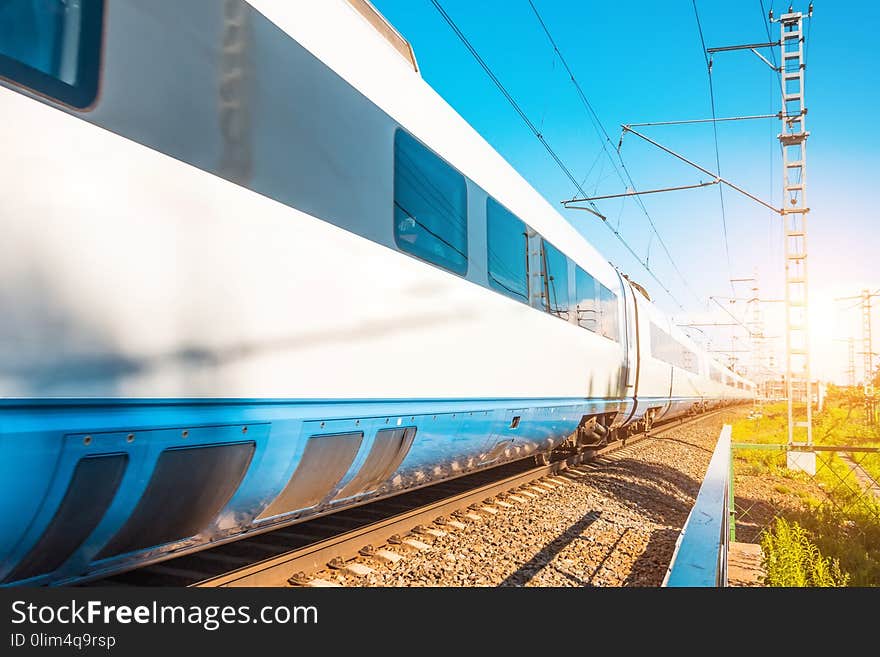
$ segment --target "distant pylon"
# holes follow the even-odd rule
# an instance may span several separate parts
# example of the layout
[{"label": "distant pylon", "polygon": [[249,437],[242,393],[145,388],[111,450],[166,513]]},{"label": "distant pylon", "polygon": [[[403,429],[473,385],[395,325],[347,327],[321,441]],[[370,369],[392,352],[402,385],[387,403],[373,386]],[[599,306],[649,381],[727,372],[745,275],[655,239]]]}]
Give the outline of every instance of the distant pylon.
[{"label": "distant pylon", "polygon": [[865,397],[873,397],[873,356],[872,341],[871,300],[873,296],[867,289],[862,291],[862,301],[861,305],[862,315],[862,347],[864,380],[863,384]]},{"label": "distant pylon", "polygon": [[848,345],[848,367],[847,371],[848,377],[848,384],[850,388],[855,388],[856,384],[855,346],[855,341],[853,337],[847,339]]}]

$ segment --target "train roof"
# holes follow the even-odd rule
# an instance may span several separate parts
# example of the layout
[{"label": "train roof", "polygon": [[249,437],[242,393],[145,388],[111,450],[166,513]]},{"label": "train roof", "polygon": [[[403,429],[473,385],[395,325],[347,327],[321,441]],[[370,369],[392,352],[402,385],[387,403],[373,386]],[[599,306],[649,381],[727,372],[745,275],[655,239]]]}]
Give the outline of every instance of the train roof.
[{"label": "train roof", "polygon": [[[444,99],[421,77],[414,53],[408,41],[366,0],[330,0],[318,3],[290,3],[277,0],[248,0],[254,7],[378,106],[396,121],[560,249],[607,287],[618,290],[618,277],[614,266],[594,247]],[[642,303],[651,308],[650,314],[662,321],[676,338],[699,353],[706,353],[682,331],[646,296]],[[741,377],[710,357],[726,373],[737,380]]]},{"label": "train roof", "polygon": [[609,288],[619,289],[619,281],[614,267],[463,118],[438,94],[375,26],[347,0],[339,0],[316,3],[288,3],[275,0],[250,0],[253,6],[381,108],[396,121],[519,217]]}]

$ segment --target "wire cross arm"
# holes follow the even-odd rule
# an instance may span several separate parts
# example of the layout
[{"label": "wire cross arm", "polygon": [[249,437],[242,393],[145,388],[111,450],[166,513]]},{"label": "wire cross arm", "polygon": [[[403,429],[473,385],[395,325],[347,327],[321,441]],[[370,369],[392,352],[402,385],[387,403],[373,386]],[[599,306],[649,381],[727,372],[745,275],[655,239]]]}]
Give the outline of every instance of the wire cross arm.
[{"label": "wire cross arm", "polygon": [[774,114],[768,114],[715,118],[692,119],[634,123],[625,124],[629,127],[671,126],[672,125],[683,125],[707,123],[714,123],[761,119],[778,119],[782,118],[782,113],[778,112]]},{"label": "wire cross arm", "polygon": [[708,54],[716,54],[714,53],[742,50],[750,50],[759,48],[776,47],[780,45],[780,41],[771,41],[773,42],[756,43],[727,46],[708,48],[705,49]]},{"label": "wire cross arm", "polygon": [[562,202],[563,206],[569,209],[584,209],[590,211],[588,208],[580,208],[576,206],[568,205],[574,203],[593,202],[593,201],[635,196],[641,195],[700,188],[718,184],[722,181],[717,178],[712,181],[695,184],[640,191],[633,190],[621,193],[591,197],[577,198],[573,198]]},{"label": "wire cross arm", "polygon": [[774,71],[778,73],[782,72],[781,67],[776,66],[773,64],[766,58],[762,55],[755,49],[751,47],[750,51],[753,53],[769,67]]},{"label": "wire cross arm", "polygon": [[566,201],[562,201],[563,206],[567,209],[583,210],[588,212],[600,218],[602,221],[607,222],[607,217],[599,212],[589,207],[569,205],[567,204],[583,200],[581,199],[573,199]]},{"label": "wire cross arm", "polygon": [[702,172],[716,180],[755,201],[780,215],[784,214],[784,210],[775,207],[728,180],[688,159],[667,147],[634,130],[629,125],[622,125],[623,133],[631,133],[678,159]]}]

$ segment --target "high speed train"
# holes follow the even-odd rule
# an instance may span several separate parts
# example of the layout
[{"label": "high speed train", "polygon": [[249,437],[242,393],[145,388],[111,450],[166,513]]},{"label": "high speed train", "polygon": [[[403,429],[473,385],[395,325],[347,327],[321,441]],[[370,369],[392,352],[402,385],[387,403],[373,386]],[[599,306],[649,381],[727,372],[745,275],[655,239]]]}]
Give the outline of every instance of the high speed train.
[{"label": "high speed train", "polygon": [[114,573],[521,458],[544,459],[553,449],[585,447],[653,422],[752,397],[754,385],[718,363],[680,332],[638,286],[610,264],[422,79],[410,44],[365,0],[9,0],[0,5],[0,559],[0,585],[64,584]]}]

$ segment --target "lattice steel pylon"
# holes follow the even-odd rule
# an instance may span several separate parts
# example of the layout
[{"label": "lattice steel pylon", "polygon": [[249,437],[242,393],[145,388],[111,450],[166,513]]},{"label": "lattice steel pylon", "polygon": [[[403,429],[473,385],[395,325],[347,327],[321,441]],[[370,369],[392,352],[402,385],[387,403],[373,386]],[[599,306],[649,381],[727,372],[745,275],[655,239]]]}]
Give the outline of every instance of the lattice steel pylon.
[{"label": "lattice steel pylon", "polygon": [[862,317],[862,346],[864,379],[863,386],[864,392],[866,399],[872,398],[874,393],[873,382],[873,354],[872,343],[871,300],[873,296],[867,289],[862,291],[861,313]]},{"label": "lattice steel pylon", "polygon": [[[867,289],[863,289],[859,295],[847,297],[838,297],[837,301],[859,300],[862,324],[861,328],[862,350],[858,352],[863,358],[862,368],[863,376],[862,384],[865,408],[865,419],[868,424],[875,424],[877,420],[877,412],[878,408],[873,381],[874,366],[873,366],[875,353],[872,348],[872,298],[880,295],[880,289],[872,293]],[[854,338],[849,338],[849,365],[848,370],[850,386],[855,386],[855,354]]]},{"label": "lattice steel pylon", "polygon": [[[809,135],[805,126],[806,111],[804,81],[805,70],[804,53],[803,13],[790,11],[776,19],[780,27],[782,112],[779,139],[782,148],[783,180],[783,202],[782,217],[784,224],[786,347],[786,388],[788,403],[788,444],[801,443],[812,444],[812,395],[808,319],[807,235],[806,174],[806,140]],[[795,420],[796,398],[802,394],[806,408],[806,420]],[[802,435],[805,440],[794,440]]]},{"label": "lattice steel pylon", "polygon": [[753,285],[751,289],[751,295],[747,303],[748,312],[747,323],[751,335],[752,353],[752,369],[750,373],[751,379],[757,383],[763,382],[767,377],[767,357],[766,353],[767,341],[763,314],[761,306],[760,292],[757,267],[753,276]]},{"label": "lattice steel pylon", "polygon": [[849,387],[854,389],[856,386],[856,376],[855,353],[855,339],[851,337],[847,339],[848,355],[848,365],[847,369],[848,383]]}]

